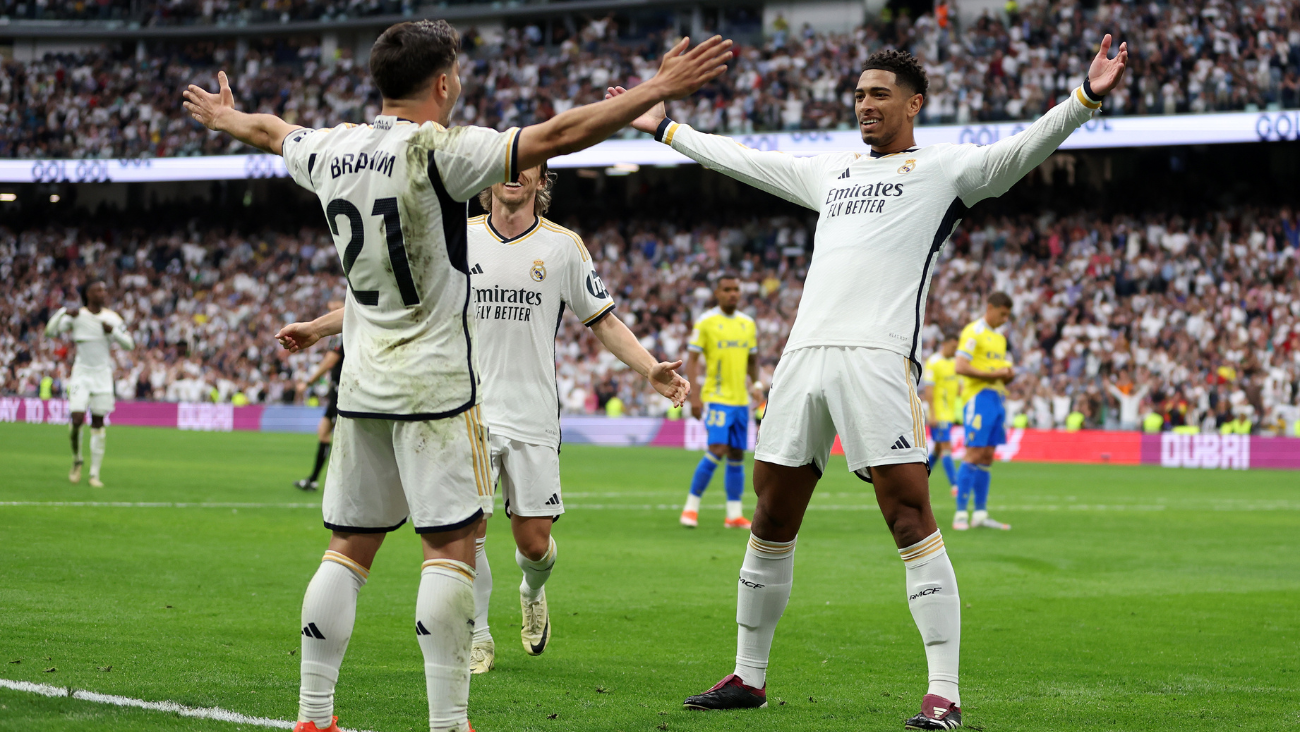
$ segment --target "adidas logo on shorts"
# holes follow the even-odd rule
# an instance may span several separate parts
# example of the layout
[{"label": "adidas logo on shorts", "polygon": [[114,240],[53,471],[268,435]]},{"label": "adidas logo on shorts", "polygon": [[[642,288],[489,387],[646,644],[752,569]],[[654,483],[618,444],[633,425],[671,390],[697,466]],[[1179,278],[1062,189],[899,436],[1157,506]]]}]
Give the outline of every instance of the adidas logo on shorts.
[{"label": "adidas logo on shorts", "polygon": [[551,497],[545,502],[545,505],[556,506],[560,505],[561,501],[557,493],[553,493]]},{"label": "adidas logo on shorts", "polygon": [[900,436],[896,442],[892,445],[891,449],[908,449],[912,447],[908,442],[904,436]]}]

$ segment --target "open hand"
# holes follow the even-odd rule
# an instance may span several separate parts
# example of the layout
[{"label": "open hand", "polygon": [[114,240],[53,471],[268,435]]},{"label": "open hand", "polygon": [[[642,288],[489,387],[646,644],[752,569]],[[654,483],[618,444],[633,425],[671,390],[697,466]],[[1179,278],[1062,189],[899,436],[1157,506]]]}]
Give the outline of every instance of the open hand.
[{"label": "open hand", "polygon": [[68,307],[65,311],[68,317],[73,318],[77,318],[81,308],[73,306],[75,307]]},{"label": "open hand", "polygon": [[[661,101],[653,106],[630,124],[635,129],[650,134],[655,134],[659,125],[666,116],[665,104]],[[621,86],[608,87],[604,98],[608,100],[626,93],[627,89]]]},{"label": "open hand", "polygon": [[650,382],[659,393],[672,401],[674,407],[680,407],[687,399],[691,391],[689,382],[675,371],[683,365],[681,360],[673,362],[661,362],[652,367],[647,375]]},{"label": "open hand", "polygon": [[185,100],[183,105],[193,118],[210,129],[220,131],[220,122],[223,115],[235,111],[233,97],[225,71],[218,71],[219,92],[211,93],[196,85],[191,84],[183,93]]},{"label": "open hand", "polygon": [[1127,44],[1122,42],[1114,59],[1109,59],[1108,55],[1112,42],[1111,34],[1106,34],[1102,40],[1099,52],[1092,62],[1088,74],[1088,80],[1093,91],[1100,95],[1106,95],[1118,85],[1125,71],[1128,57]]},{"label": "open hand", "polygon": [[732,57],[732,42],[715,35],[687,52],[690,38],[686,36],[665,55],[659,71],[651,81],[658,87],[664,100],[680,99],[693,93],[706,83],[726,72],[726,64]]},{"label": "open hand", "polygon": [[280,345],[291,353],[296,353],[309,348],[320,340],[320,335],[313,326],[313,323],[296,322],[284,327],[275,336]]},{"label": "open hand", "polygon": [[113,330],[113,326],[107,322],[101,322],[104,334],[111,334]]}]

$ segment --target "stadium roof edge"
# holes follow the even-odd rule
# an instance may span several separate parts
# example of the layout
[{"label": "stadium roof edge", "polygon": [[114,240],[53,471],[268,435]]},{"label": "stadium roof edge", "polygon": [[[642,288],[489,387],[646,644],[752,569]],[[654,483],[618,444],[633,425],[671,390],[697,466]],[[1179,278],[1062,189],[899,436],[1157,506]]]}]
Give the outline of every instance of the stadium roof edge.
[{"label": "stadium roof edge", "polygon": [[[425,19],[443,19],[453,22],[467,22],[515,17],[544,17],[603,10],[618,10],[697,5],[702,3],[686,0],[570,0],[559,2],[502,7],[475,4],[421,9],[409,15],[380,15],[329,21],[263,22],[240,25],[186,25],[133,28],[121,23],[88,21],[20,21],[0,19],[0,40],[76,39],[81,40],[123,40],[142,39],[313,34],[334,31],[351,31],[384,28],[403,21]],[[752,0],[708,0],[708,6],[753,5]]]}]

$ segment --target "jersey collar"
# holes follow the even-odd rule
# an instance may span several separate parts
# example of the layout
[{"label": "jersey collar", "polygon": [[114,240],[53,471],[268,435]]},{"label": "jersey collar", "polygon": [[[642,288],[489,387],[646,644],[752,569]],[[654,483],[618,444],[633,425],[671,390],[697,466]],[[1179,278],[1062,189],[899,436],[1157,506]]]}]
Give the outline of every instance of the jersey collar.
[{"label": "jersey collar", "polygon": [[906,150],[887,154],[878,152],[871,149],[869,153],[871,158],[880,158],[916,152],[920,149],[917,147],[912,147]]},{"label": "jersey collar", "polygon": [[496,230],[492,223],[490,213],[485,217],[485,223],[491,234],[503,243],[513,243],[525,237],[533,232],[540,226],[541,218],[535,215],[533,224],[515,237],[506,238]]}]

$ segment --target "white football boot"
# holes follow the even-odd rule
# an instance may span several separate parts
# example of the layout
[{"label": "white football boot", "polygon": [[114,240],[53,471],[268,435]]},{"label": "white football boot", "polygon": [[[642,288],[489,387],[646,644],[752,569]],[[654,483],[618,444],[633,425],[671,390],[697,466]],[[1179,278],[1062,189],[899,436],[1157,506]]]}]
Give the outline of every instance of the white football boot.
[{"label": "white football boot", "polygon": [[537,600],[530,603],[521,593],[522,622],[521,635],[522,643],[525,651],[530,655],[535,656],[541,655],[549,643],[551,631],[549,620],[549,614],[545,591],[544,587]]}]

